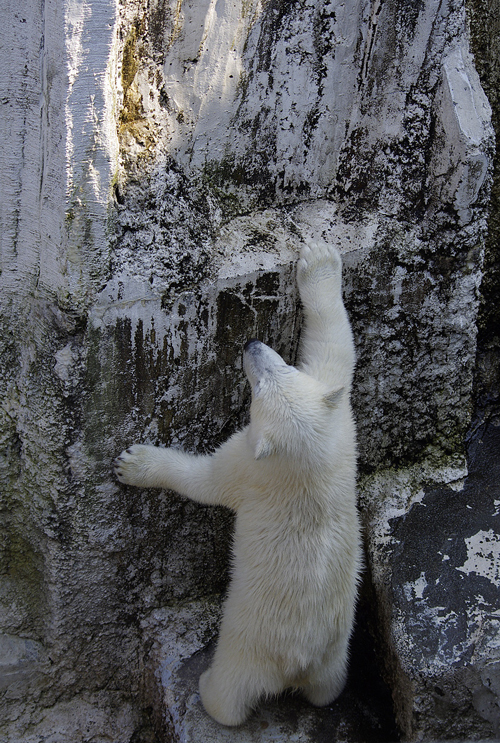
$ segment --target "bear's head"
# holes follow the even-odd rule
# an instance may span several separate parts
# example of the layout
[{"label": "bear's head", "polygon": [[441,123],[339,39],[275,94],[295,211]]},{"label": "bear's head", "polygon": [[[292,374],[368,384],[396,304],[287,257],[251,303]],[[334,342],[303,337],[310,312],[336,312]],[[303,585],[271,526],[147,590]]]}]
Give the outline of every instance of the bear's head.
[{"label": "bear's head", "polygon": [[332,439],[331,433],[335,426],[335,418],[344,394],[344,388],[330,389],[324,384],[283,361],[279,354],[263,343],[252,338],[246,344],[244,350],[244,369],[252,389],[252,398],[248,436],[256,459],[262,459],[277,454],[300,459],[307,455],[321,456],[325,444],[329,445]]}]

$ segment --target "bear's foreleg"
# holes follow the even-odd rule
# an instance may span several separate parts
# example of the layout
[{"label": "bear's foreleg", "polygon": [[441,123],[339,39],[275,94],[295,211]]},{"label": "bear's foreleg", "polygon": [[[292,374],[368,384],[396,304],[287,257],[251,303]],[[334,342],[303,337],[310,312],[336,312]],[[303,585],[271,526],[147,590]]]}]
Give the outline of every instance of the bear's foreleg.
[{"label": "bear's foreleg", "polygon": [[297,266],[297,281],[305,316],[305,323],[301,340],[301,368],[313,377],[326,383],[350,389],[355,361],[354,344],[349,320],[342,300],[342,264],[340,255],[335,247],[323,241],[304,243]]},{"label": "bear's foreleg", "polygon": [[320,316],[326,321],[336,301],[342,301],[342,262],[338,249],[322,240],[316,242],[308,241],[302,246],[299,260],[297,264],[297,281],[301,299],[307,314],[309,312],[314,316]]},{"label": "bear's foreleg", "polygon": [[115,473],[120,482],[131,485],[146,487],[155,487],[173,490],[198,502],[212,504],[222,504],[222,494],[215,484],[215,480],[213,476],[213,458],[209,456],[201,456],[188,454],[177,450],[146,445],[133,445],[119,455],[114,463]]}]

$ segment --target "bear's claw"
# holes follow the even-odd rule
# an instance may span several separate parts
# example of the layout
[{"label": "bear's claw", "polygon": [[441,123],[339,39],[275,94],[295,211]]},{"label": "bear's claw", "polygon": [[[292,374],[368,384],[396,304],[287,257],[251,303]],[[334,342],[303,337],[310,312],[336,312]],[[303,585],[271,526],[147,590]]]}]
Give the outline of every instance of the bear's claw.
[{"label": "bear's claw", "polygon": [[139,466],[139,451],[133,451],[137,447],[132,446],[125,450],[114,460],[113,464],[114,472],[119,481],[125,484],[135,484],[137,481],[137,477]]}]

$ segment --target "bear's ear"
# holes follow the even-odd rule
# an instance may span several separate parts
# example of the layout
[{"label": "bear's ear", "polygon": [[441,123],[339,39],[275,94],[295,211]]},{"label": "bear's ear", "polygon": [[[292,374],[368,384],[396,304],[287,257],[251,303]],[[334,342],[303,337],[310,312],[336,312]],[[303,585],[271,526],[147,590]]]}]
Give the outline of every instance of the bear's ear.
[{"label": "bear's ear", "polygon": [[275,448],[271,440],[264,436],[261,436],[258,440],[255,447],[255,454],[254,454],[256,461],[267,457],[274,453],[275,453]]},{"label": "bear's ear", "polygon": [[323,399],[325,403],[328,407],[333,409],[337,407],[346,388],[342,387],[328,393],[324,395]]}]

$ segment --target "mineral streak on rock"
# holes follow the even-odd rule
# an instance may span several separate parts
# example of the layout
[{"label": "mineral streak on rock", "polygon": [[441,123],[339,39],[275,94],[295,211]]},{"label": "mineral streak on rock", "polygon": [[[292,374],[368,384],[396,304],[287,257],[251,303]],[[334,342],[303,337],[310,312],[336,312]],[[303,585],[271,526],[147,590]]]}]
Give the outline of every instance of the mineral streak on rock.
[{"label": "mineral streak on rock", "polygon": [[[489,108],[471,57],[464,5],[459,0],[385,1],[144,0],[62,0],[57,4],[6,4],[1,39],[2,229],[0,289],[0,424],[1,552],[0,621],[6,686],[1,698],[0,737],[10,742],[34,743],[53,733],[56,739],[102,741],[104,732],[120,742],[151,734],[147,710],[154,698],[145,628],[150,618],[180,612],[176,627],[193,600],[193,622],[226,584],[231,522],[226,514],[201,508],[166,493],[126,492],[111,479],[110,460],[134,438],[206,452],[245,421],[248,394],[241,369],[241,345],[256,334],[293,362],[301,328],[293,268],[302,237],[322,236],[336,242],[344,255],[346,301],[356,336],[358,362],[353,402],[358,420],[362,505],[366,521],[370,568],[380,607],[398,574],[391,560],[405,561],[391,539],[393,519],[411,522],[425,491],[450,484],[456,489],[435,495],[436,504],[458,498],[467,471],[463,442],[471,416],[478,311],[493,149]],[[381,633],[391,648],[400,725],[407,731],[420,730],[416,720],[431,708],[437,736],[446,717],[425,682],[418,701],[412,690],[421,670],[416,660],[406,665],[390,635],[401,626],[410,638],[412,618],[430,594],[430,571],[417,563],[390,600],[399,602],[401,615],[386,613]],[[477,541],[493,528],[487,523],[466,534],[454,578],[497,569]],[[488,731],[498,695],[494,681],[472,706]],[[207,619],[206,642],[215,626]]]}]

